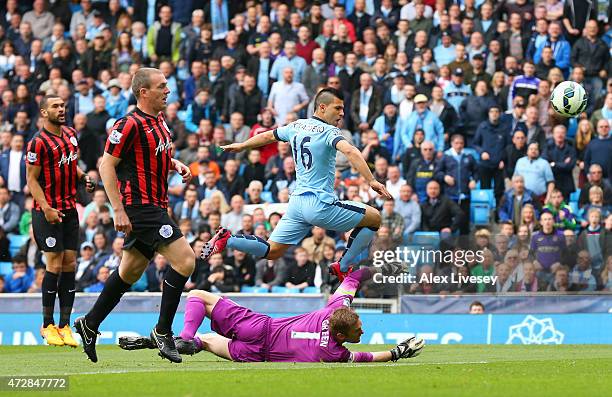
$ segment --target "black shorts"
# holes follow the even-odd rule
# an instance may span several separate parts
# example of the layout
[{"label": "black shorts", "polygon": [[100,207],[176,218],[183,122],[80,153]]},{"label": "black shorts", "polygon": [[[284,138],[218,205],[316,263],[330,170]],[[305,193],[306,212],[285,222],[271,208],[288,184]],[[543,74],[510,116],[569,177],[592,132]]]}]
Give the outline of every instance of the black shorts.
[{"label": "black shorts", "polygon": [[126,206],[125,209],[132,225],[132,230],[129,235],[125,238],[123,249],[128,250],[134,247],[147,258],[151,260],[160,246],[167,245],[182,237],[182,233],[176,224],[170,217],[165,209],[151,205],[145,206]]},{"label": "black shorts", "polygon": [[43,211],[34,209],[32,212],[32,223],[34,238],[40,250],[44,252],[61,252],[65,250],[70,250],[77,251],[79,244],[79,234],[80,228],[78,214],[76,209],[60,210],[64,215],[61,223],[53,224],[49,223],[46,219]]}]

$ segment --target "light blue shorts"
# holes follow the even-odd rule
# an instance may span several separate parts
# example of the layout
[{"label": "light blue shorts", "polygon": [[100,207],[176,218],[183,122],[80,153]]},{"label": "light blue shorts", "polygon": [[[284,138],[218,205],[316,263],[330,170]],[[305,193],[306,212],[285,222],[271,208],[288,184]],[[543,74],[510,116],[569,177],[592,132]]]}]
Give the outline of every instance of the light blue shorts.
[{"label": "light blue shorts", "polygon": [[324,229],[341,232],[345,232],[352,229],[358,225],[365,215],[366,205],[362,203],[353,201],[337,201],[333,204],[329,204],[319,200],[318,196],[313,193],[308,193],[296,196],[291,195],[288,205],[287,211],[282,217],[270,236],[270,240],[277,243],[292,245],[298,244],[308,233],[313,226],[318,226]]}]

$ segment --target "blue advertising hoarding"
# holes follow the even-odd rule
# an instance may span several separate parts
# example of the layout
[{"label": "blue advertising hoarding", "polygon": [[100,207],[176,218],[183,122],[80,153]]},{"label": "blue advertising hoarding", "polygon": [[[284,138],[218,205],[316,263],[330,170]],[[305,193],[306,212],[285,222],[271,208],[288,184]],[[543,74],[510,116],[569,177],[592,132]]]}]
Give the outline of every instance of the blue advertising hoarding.
[{"label": "blue advertising hoarding", "polygon": [[[394,344],[414,334],[425,339],[430,344],[612,344],[612,314],[605,313],[595,314],[498,314],[475,315],[455,314],[379,314],[361,313],[364,332],[361,343],[380,344]],[[41,318],[39,314],[27,313],[0,313],[0,345],[33,345],[44,343],[39,334]],[[157,321],[158,314],[153,312],[127,313],[116,312],[111,314],[101,327],[100,343],[107,344],[116,343],[118,337],[130,335],[148,335],[152,327]],[[183,319],[183,313],[177,313],[173,327],[176,333],[181,330]],[[204,324],[198,331],[202,333],[210,332],[209,320],[205,320]]]}]

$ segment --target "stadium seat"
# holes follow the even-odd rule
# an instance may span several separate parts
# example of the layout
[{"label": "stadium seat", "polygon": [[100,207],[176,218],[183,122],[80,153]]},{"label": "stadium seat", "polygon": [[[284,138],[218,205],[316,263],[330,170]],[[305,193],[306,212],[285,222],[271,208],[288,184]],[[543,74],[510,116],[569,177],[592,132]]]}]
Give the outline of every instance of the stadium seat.
[{"label": "stadium seat", "polygon": [[289,288],[284,287],[280,286],[273,286],[271,290],[272,293],[290,293]]},{"label": "stadium seat", "polygon": [[316,294],[320,293],[320,289],[317,287],[307,287],[302,290],[302,293],[309,294]]},{"label": "stadium seat", "polygon": [[255,293],[262,294],[266,294],[270,292],[268,288],[264,287],[250,287],[253,288],[252,292]]},{"label": "stadium seat", "polygon": [[11,273],[12,275],[12,262],[0,262],[0,275],[7,276],[9,276]]},{"label": "stadium seat", "polygon": [[412,237],[412,244],[434,248],[438,249],[440,242],[440,236],[439,232],[433,232],[415,231]]},{"label": "stadium seat", "polygon": [[471,191],[471,203],[487,203],[491,208],[495,207],[496,203],[495,202],[495,198],[493,189],[475,189]]},{"label": "stadium seat", "polygon": [[488,203],[471,203],[470,207],[471,221],[474,225],[489,225],[491,220],[491,208]]},{"label": "stadium seat", "polygon": [[480,160],[480,154],[473,148],[465,147],[463,150],[463,152],[472,156],[476,162],[476,164],[479,164]]},{"label": "stadium seat", "polygon": [[254,291],[256,287],[250,286],[242,286],[241,288],[241,292],[246,293],[254,293]]},{"label": "stadium seat", "polygon": [[570,206],[571,210],[574,215],[578,215],[580,212],[578,201],[571,201],[567,204]]},{"label": "stadium seat", "polygon": [[12,257],[13,256],[17,254],[17,253],[23,245],[29,239],[29,235],[8,234],[9,244],[9,251]]}]

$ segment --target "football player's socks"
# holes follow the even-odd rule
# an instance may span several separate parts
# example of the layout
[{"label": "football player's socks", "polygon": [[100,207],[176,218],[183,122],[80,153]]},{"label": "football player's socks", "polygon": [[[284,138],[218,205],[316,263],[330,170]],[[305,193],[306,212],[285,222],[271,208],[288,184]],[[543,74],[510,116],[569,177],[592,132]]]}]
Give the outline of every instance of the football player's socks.
[{"label": "football player's socks", "polygon": [[185,340],[193,340],[197,330],[202,323],[206,314],[206,310],[204,301],[197,297],[192,296],[187,299],[184,316],[184,324],[183,329],[180,334],[180,337]]},{"label": "football player's socks", "polygon": [[58,274],[46,270],[41,286],[42,292],[42,300],[43,322],[43,327],[46,327],[50,324],[54,324],[54,320],[53,316],[55,303],[56,294],[58,289]]},{"label": "football player's socks", "polygon": [[236,249],[242,252],[250,254],[255,257],[255,259],[265,258],[268,254],[270,249],[270,246],[268,242],[257,236],[249,235],[232,235],[228,240],[227,247],[232,249]]},{"label": "football player's socks", "polygon": [[375,234],[377,229],[366,227],[357,227],[352,232],[348,240],[347,247],[343,254],[342,258],[340,260],[340,269],[342,272],[346,272],[355,258],[365,249],[369,246]]},{"label": "football player's socks", "polygon": [[85,317],[86,322],[88,327],[93,330],[98,330],[98,328],[101,323],[109,314],[119,302],[123,294],[130,289],[131,285],[121,280],[118,269],[111,273],[107,280],[103,289],[94,305]]},{"label": "football player's socks", "polygon": [[181,295],[185,285],[189,278],[189,276],[183,276],[171,267],[166,274],[163,286],[159,318],[156,326],[156,330],[159,334],[166,335],[171,332],[172,325],[180,300]]},{"label": "football player's socks", "polygon": [[62,272],[59,279],[58,292],[60,307],[60,316],[59,327],[61,328],[69,324],[70,320],[70,316],[74,302],[75,294],[75,272]]}]

